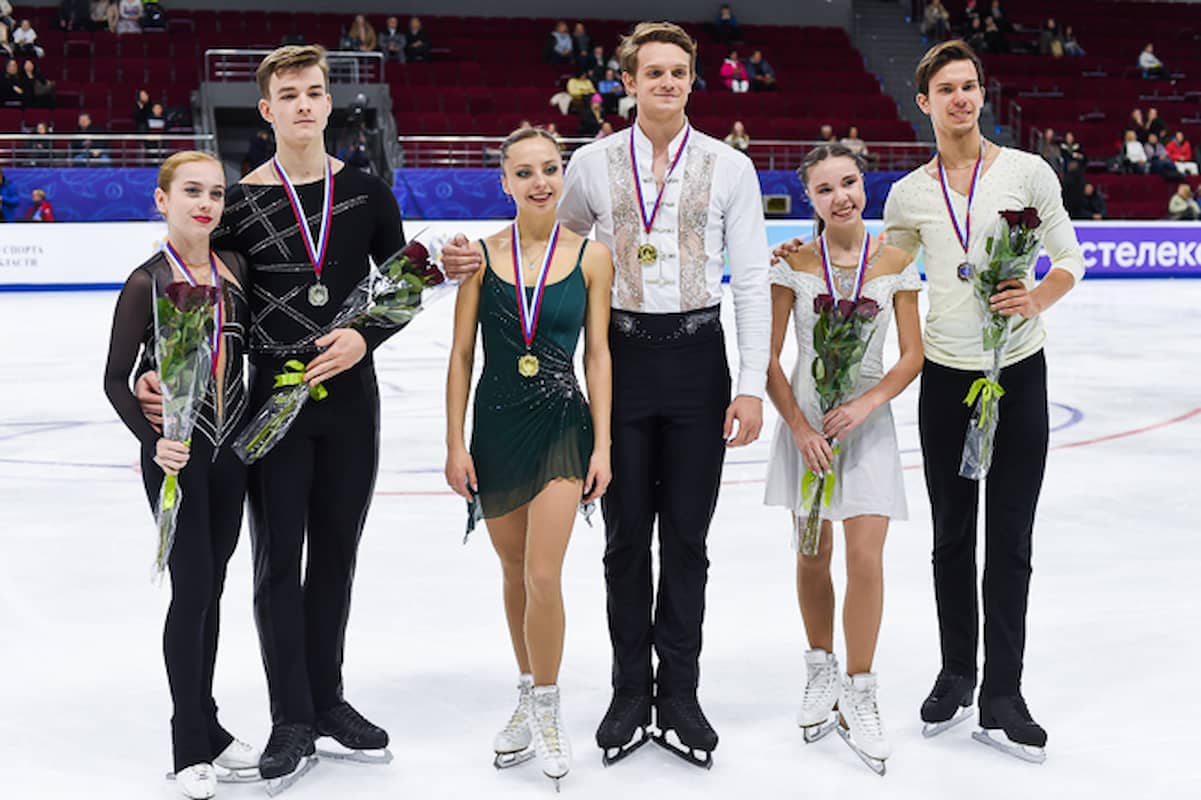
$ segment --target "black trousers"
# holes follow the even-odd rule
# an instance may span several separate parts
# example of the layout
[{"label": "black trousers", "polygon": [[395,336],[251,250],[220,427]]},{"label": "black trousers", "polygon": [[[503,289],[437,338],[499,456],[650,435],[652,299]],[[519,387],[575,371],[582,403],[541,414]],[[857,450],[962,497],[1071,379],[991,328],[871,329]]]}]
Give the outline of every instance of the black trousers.
[{"label": "black trousers", "polygon": [[[214,462],[212,445],[201,435],[193,436],[190,457],[178,480],[182,494],[174,543],[168,563],[172,595],[163,631],[163,649],[174,711],[171,723],[175,772],[200,762],[212,762],[234,739],[219,723],[212,691],[220,618],[219,607],[229,560],[235,550],[242,519],[246,469],[229,446],[221,447]],[[141,456],[143,481],[152,510],[157,504],[164,473],[153,461],[154,449],[144,447]]]},{"label": "black trousers", "polygon": [[[983,580],[984,624],[984,676],[981,697],[1001,696],[1020,692],[1025,640],[1027,603],[1031,573],[1033,523],[1045,469],[1049,432],[1045,357],[1041,351],[1002,370],[999,381],[1006,392],[999,402],[999,418],[992,465],[985,483],[985,562]],[[919,406],[919,423],[926,481],[932,508],[934,536],[933,571],[940,632],[943,670],[975,678],[978,638],[976,547],[979,482],[958,477],[965,431],[972,410],[962,402],[970,386],[982,373],[952,369],[926,361],[922,373]]]},{"label": "black trousers", "polygon": [[[254,602],[262,654],[267,677],[273,723],[314,723],[317,714],[342,701],[343,650],[358,546],[376,479],[379,444],[379,396],[373,367],[369,359],[325,384],[330,394],[323,400],[309,400],[284,440],[249,469],[248,492],[255,575]],[[250,408],[258,408],[271,391],[273,377],[281,365],[257,361],[252,370]]]},{"label": "black trousers", "polygon": [[[610,337],[613,366],[612,482],[602,502],[607,534],[604,560],[610,635],[614,653],[612,682],[615,691],[652,692],[651,647],[658,655],[657,690],[660,696],[694,692],[697,686],[708,567],[706,540],[718,493],[725,450],[721,429],[730,398],[730,378],[717,308],[691,314],[646,315],[614,311]],[[660,556],[658,592],[652,613],[651,535],[657,518]]]}]

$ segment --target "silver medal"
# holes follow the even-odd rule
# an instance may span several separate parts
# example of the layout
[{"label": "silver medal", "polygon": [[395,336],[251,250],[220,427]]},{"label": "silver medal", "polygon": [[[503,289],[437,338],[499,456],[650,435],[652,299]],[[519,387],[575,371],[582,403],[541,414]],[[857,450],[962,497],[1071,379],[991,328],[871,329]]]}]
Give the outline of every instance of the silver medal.
[{"label": "silver medal", "polygon": [[315,307],[320,307],[325,305],[329,299],[329,293],[327,287],[320,283],[317,283],[309,287],[307,294],[308,302]]}]

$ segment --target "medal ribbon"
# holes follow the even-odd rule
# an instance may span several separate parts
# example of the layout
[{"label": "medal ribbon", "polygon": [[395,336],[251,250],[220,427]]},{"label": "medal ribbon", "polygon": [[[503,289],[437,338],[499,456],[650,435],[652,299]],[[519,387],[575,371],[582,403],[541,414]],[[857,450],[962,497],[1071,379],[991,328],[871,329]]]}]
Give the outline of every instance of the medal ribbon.
[{"label": "medal ribbon", "polygon": [[532,301],[526,301],[518,226],[515,221],[512,226],[512,252],[515,274],[515,287],[522,334],[527,348],[531,346],[537,326],[546,280],[556,247],[560,228],[559,222],[554,226],[534,289]]},{"label": "medal ribbon", "polygon": [[968,195],[967,213],[964,226],[961,228],[950,198],[947,178],[941,155],[937,156],[937,162],[941,188],[945,204],[952,222],[956,236],[960,243],[965,255],[968,254],[971,235],[970,226],[970,217],[971,209],[982,168],[984,156],[984,142],[982,141],[980,154],[974,167]]},{"label": "medal ribbon", "polygon": [[[865,231],[858,262],[854,294],[850,299],[853,303],[859,300],[863,286],[871,236]],[[837,299],[837,294],[834,287],[832,265],[830,260],[826,243],[826,235],[824,231],[820,236],[819,243],[828,291],[832,298]]]},{"label": "medal ribbon", "polygon": [[331,160],[327,157],[325,161],[325,181],[321,221],[317,239],[315,243],[299,195],[277,156],[272,158],[272,165],[284,188],[299,228],[303,242],[319,283],[329,240],[329,234],[333,212],[333,199],[334,181],[331,164]]},{"label": "medal ribbon", "polygon": [[652,212],[648,221],[645,211],[645,206],[639,171],[637,165],[634,129],[631,125],[630,152],[634,178],[634,183],[638,199],[638,205],[640,214],[645,232],[649,235],[658,212],[667,186],[668,180],[681,159],[690,136],[691,129],[690,125],[686,127],[683,139],[664,177],[663,185],[659,188]]},{"label": "medal ribbon", "polygon": [[[212,284],[217,290],[217,301],[214,308],[215,324],[215,329],[210,338],[211,352],[211,366],[212,374],[216,376],[222,343],[224,308],[221,279],[213,253],[210,248],[209,255],[212,278]],[[198,282],[182,258],[168,240],[165,245],[167,257],[183,274],[191,287],[197,286]]]}]

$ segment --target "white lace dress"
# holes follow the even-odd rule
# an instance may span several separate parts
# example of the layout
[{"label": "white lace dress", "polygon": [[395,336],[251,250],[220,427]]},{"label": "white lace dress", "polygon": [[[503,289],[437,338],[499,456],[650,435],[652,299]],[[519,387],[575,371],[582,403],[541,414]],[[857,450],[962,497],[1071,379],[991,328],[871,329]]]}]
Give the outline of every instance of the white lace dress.
[{"label": "white lace dress", "polygon": [[[900,520],[907,519],[907,507],[897,439],[891,408],[887,403],[876,410],[841,442],[836,480],[830,506],[823,508],[822,519],[839,521],[861,515],[881,515]],[[813,308],[814,297],[827,292],[824,277],[793,270],[786,264],[776,264],[771,270],[771,281],[795,292],[793,315],[799,355],[790,380],[794,395],[810,426],[821,431],[822,416],[810,369],[814,357],[812,331],[816,318]],[[867,279],[861,295],[876,300],[880,309],[874,334],[864,356],[852,399],[861,395],[880,381],[884,374],[883,351],[888,327],[893,317],[893,296],[898,291],[919,291],[923,284],[915,266],[911,263],[900,273]],[[806,467],[787,425],[779,420],[770,450],[764,504],[787,507],[799,516],[805,512],[800,487]],[[798,544],[794,525],[794,548]]]}]

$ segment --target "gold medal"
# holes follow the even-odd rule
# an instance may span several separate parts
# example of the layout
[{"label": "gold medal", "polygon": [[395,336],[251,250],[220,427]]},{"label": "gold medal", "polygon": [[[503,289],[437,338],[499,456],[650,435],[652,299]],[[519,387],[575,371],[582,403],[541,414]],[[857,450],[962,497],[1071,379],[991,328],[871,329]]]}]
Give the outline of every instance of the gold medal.
[{"label": "gold medal", "polygon": [[539,371],[539,362],[538,357],[530,353],[526,353],[519,358],[517,362],[517,369],[519,374],[524,377],[529,378],[535,377]]},{"label": "gold medal", "polygon": [[647,243],[639,246],[637,252],[639,262],[643,265],[652,265],[656,262],[658,257],[657,248],[651,244]]}]

